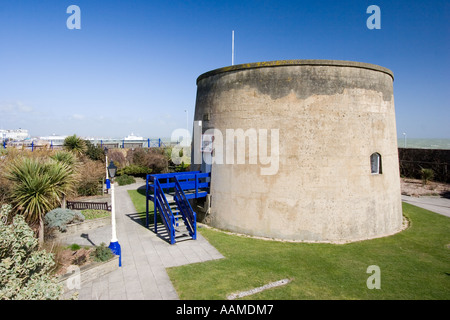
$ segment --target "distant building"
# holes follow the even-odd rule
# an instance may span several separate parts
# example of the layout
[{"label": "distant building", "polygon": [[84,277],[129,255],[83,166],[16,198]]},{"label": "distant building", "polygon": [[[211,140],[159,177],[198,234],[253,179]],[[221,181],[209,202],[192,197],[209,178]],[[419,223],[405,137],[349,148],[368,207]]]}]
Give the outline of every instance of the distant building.
[{"label": "distant building", "polygon": [[11,129],[3,130],[5,129],[0,129],[0,138],[3,140],[24,140],[28,138],[29,138],[28,130],[18,128],[20,129]]},{"label": "distant building", "polygon": [[48,142],[50,145],[55,146],[62,146],[67,135],[60,135],[52,134],[54,135],[38,137],[40,138],[38,139]]}]

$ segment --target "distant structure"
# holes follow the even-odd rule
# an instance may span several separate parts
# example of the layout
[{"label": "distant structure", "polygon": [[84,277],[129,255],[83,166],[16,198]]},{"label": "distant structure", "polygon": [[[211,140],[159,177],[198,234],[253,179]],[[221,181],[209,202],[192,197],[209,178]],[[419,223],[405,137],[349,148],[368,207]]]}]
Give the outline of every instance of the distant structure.
[{"label": "distant structure", "polygon": [[[390,235],[402,229],[402,213],[393,87],[393,73],[386,68],[366,63],[328,60],[287,60],[235,65],[211,71],[198,76],[194,125],[200,126],[203,136],[208,129],[216,129],[225,134],[228,128],[242,131],[279,129],[279,169],[274,175],[261,175],[260,169],[264,165],[251,163],[248,134],[245,144],[245,164],[229,163],[191,166],[191,169],[206,169],[211,171],[211,199],[210,214],[206,221],[214,227],[255,236],[291,240],[330,242],[341,241],[353,241]],[[228,153],[228,147],[221,149],[213,141],[213,153]]]},{"label": "distant structure", "polygon": [[39,137],[39,140],[52,147],[53,148],[60,148],[63,146],[64,142],[64,141],[67,137],[67,135],[61,135],[53,134],[49,136],[43,136]]},{"label": "distant structure", "polygon": [[13,129],[9,130],[0,129],[0,138],[3,140],[24,140],[30,137],[29,136],[28,130],[24,129]]}]

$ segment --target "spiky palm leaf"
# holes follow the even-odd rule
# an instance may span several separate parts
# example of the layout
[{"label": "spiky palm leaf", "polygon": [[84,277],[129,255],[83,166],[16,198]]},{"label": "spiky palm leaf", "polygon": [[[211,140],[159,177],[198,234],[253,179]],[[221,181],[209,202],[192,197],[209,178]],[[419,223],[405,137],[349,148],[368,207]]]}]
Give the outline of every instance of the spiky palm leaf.
[{"label": "spiky palm leaf", "polygon": [[61,202],[62,197],[70,190],[74,182],[74,178],[73,171],[64,163],[51,160],[35,159],[23,157],[13,161],[9,167],[6,176],[13,184],[10,200],[16,210],[21,212],[29,223],[34,223],[41,220],[44,214],[58,206]]},{"label": "spiky palm leaf", "polygon": [[74,134],[74,135],[66,137],[63,143],[63,146],[66,150],[71,151],[78,155],[80,155],[86,152],[87,148],[86,144],[83,139],[82,139]]}]

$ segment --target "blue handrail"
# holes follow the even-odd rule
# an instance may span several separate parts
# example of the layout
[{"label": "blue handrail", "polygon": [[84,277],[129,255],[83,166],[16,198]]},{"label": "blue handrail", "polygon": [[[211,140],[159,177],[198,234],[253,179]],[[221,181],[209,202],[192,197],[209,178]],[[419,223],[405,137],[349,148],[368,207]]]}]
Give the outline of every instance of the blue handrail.
[{"label": "blue handrail", "polygon": [[155,214],[155,232],[157,232],[157,226],[156,213],[158,209],[162,217],[163,223],[170,236],[170,243],[173,244],[175,243],[174,217],[169,205],[164,193],[161,188],[159,182],[155,179],[155,206],[154,210]]},{"label": "blue handrail", "polygon": [[182,189],[177,177],[175,177],[175,200],[179,209],[186,226],[192,239],[196,240],[196,214],[193,210]]}]

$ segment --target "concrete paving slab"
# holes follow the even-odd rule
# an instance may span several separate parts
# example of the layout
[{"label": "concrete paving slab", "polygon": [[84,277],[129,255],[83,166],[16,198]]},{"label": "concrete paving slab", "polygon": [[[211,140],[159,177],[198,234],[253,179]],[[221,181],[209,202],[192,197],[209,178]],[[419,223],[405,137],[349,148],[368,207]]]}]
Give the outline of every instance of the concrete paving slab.
[{"label": "concrete paving slab", "polygon": [[[128,194],[128,190],[134,190],[146,185],[141,182],[134,184],[120,187],[115,184],[116,222],[117,237],[121,246],[122,256],[122,267],[83,285],[78,291],[80,300],[132,300],[149,299],[162,300],[166,299],[177,300],[178,296],[166,272],[166,268],[192,263],[223,258],[223,256],[198,233],[197,240],[180,241],[171,246],[167,241],[167,235],[162,226],[158,226],[160,233],[155,235],[153,227],[149,230],[143,226]],[[110,225],[92,230],[85,234],[66,238],[67,243],[77,243],[81,245],[98,245],[103,242],[109,246],[112,232]]]},{"label": "concrete paving slab", "polygon": [[440,214],[450,217],[450,199],[442,197],[436,196],[428,196],[414,197],[402,195],[402,201],[411,204],[425,209]]}]

